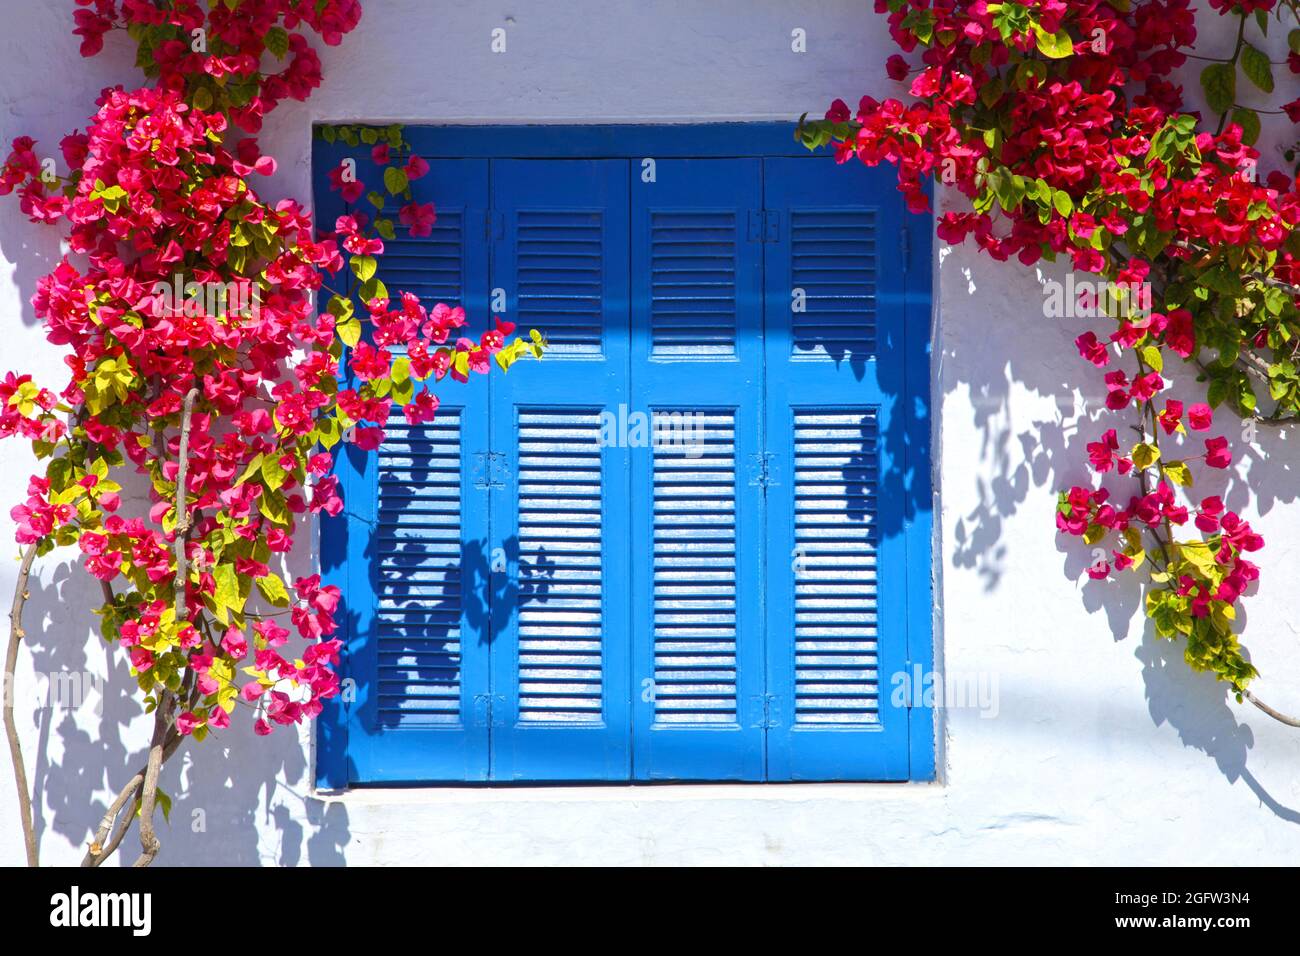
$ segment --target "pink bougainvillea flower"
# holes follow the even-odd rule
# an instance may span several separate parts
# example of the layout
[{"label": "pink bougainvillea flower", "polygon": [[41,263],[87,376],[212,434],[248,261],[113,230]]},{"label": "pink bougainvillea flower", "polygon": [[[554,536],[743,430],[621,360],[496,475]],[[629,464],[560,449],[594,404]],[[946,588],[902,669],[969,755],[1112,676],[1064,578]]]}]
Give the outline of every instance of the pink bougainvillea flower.
[{"label": "pink bougainvillea flower", "polygon": [[235,660],[241,660],[248,654],[248,646],[247,641],[243,633],[238,627],[232,626],[226,632],[222,640],[222,650]]},{"label": "pink bougainvillea flower", "polygon": [[434,204],[430,203],[419,204],[412,202],[402,207],[399,211],[399,220],[409,228],[410,234],[414,237],[426,237],[432,234],[433,227],[436,222],[436,214]]},{"label": "pink bougainvillea flower", "polygon": [[192,711],[185,711],[177,716],[175,723],[176,730],[182,736],[190,736],[202,723]]},{"label": "pink bougainvillea flower", "polygon": [[154,658],[152,652],[145,648],[137,646],[131,649],[130,654],[131,665],[138,672],[142,673],[146,672],[152,668],[154,664]]},{"label": "pink bougainvillea flower", "polygon": [[1179,430],[1184,407],[1181,401],[1169,398],[1166,402],[1165,408],[1158,414],[1158,422],[1166,434],[1172,434]]},{"label": "pink bougainvillea flower", "polygon": [[1229,467],[1232,462],[1232,456],[1228,448],[1228,443],[1226,437],[1215,437],[1205,441],[1206,450],[1205,461],[1208,467],[1223,469]]},{"label": "pink bougainvillea flower", "polygon": [[429,422],[435,419],[440,400],[426,389],[420,392],[412,402],[407,404],[403,409],[404,416],[409,424],[416,425]]},{"label": "pink bougainvillea flower", "polygon": [[405,171],[409,180],[414,181],[421,179],[428,173],[430,168],[428,163],[423,158],[416,154],[412,154],[408,160]]},{"label": "pink bougainvillea flower", "polygon": [[1202,499],[1195,523],[1196,527],[1203,532],[1210,534],[1219,531],[1219,521],[1224,511],[1224,504],[1218,496],[1213,496]]},{"label": "pink bougainvillea flower", "polygon": [[1108,364],[1110,358],[1106,346],[1098,340],[1094,331],[1088,331],[1076,338],[1075,344],[1081,356],[1098,367],[1103,367]]}]

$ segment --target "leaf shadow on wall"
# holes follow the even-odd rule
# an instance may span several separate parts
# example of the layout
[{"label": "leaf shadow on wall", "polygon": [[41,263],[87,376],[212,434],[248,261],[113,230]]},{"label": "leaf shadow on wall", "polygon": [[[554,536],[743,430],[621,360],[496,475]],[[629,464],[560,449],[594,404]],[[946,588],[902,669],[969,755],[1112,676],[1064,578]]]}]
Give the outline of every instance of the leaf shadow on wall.
[{"label": "leaf shadow on wall", "polygon": [[[1035,268],[989,261],[971,251],[939,247],[943,309],[954,319],[940,317],[936,349],[944,435],[972,425],[979,439],[975,457],[969,462],[970,486],[954,485],[953,441],[945,444],[947,486],[942,489],[949,501],[966,501],[973,485],[975,504],[955,516],[942,552],[952,568],[976,573],[990,599],[1006,586],[1026,587],[1023,560],[1007,527],[1030,500],[1036,509],[1046,492],[1098,484],[1084,446],[1115,427],[1124,446],[1128,424],[1123,415],[1106,411],[1103,372],[1079,358],[1073,338],[1090,328],[1103,335],[1111,319],[1046,316],[1047,281],[1063,282],[1067,271],[1046,262]],[[1238,705],[1211,675],[1194,673],[1182,660],[1182,645],[1158,638],[1144,616],[1138,576],[1126,572],[1109,581],[1090,581],[1085,573],[1097,556],[1081,540],[1056,534],[1053,511],[1045,507],[1025,531],[1020,519],[1017,534],[1055,535],[1064,578],[1075,583],[1088,614],[1103,614],[1115,642],[1138,637],[1134,655],[1142,663],[1148,714],[1156,727],[1168,723],[1186,746],[1206,752],[1230,783],[1242,779],[1268,809],[1287,822],[1300,823],[1300,812],[1279,802],[1246,767],[1258,730],[1274,722],[1248,705]],[[1253,442],[1242,441],[1240,422],[1227,410],[1217,412],[1215,430],[1184,435],[1177,457],[1201,453],[1203,437],[1228,435],[1237,465],[1226,473],[1199,467],[1191,501],[1218,494],[1229,509],[1259,513],[1251,523],[1268,539],[1270,518],[1296,506],[1300,460],[1294,429],[1259,429]],[[1205,399],[1187,366],[1169,369],[1170,395],[1188,405]],[[1291,699],[1300,698],[1283,659],[1255,664],[1278,679],[1272,686]],[[1100,480],[1121,508],[1136,491],[1133,480],[1110,473]],[[1248,589],[1242,621],[1250,644],[1249,609],[1259,584]],[[1265,570],[1264,587],[1287,586]],[[1068,639],[1091,639],[1085,633]]]},{"label": "leaf shadow on wall", "polygon": [[[58,551],[38,562],[25,615],[28,638],[25,647],[35,673],[63,680],[85,673],[99,678],[98,689],[75,701],[65,696],[39,703],[18,686],[17,709],[32,702],[38,740],[25,754],[33,787],[38,835],[49,862],[78,863],[114,795],[145,762],[152,720],[143,712],[139,692],[121,649],[103,642],[90,628],[89,611],[103,600],[98,585],[77,562],[58,562]],[[164,768],[160,788],[174,799],[168,822],[159,814],[157,829],[163,848],[154,865],[326,865],[343,862],[343,850],[350,838],[346,809],[341,804],[325,804],[310,795],[306,751],[291,728],[280,728],[268,738],[255,738],[247,709],[239,707],[228,730],[213,733],[203,743],[187,742]],[[130,864],[140,850],[135,823],[109,866]],[[50,846],[51,832],[71,849]],[[299,820],[311,825],[309,834]]]}]

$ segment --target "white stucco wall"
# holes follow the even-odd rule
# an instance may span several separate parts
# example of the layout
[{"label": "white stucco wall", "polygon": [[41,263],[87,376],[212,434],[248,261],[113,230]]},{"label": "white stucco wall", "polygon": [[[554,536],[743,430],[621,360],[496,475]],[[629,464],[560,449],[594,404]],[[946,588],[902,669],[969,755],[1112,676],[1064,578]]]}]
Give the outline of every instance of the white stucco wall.
[{"label": "white stucco wall", "polygon": [[[1134,591],[1078,583],[1088,555],[1060,547],[1051,525],[1056,488],[1086,478],[1082,446],[1099,429],[1077,421],[1082,397],[1065,384],[1088,379],[1070,343],[1077,330],[1066,321],[1043,319],[1037,274],[958,250],[941,250],[936,267],[935,409],[940,520],[936,520],[937,648],[949,673],[997,679],[997,717],[959,709],[944,715],[940,748],[942,782],[932,785],[814,785],[404,790],[313,796],[309,733],[256,740],[244,726],[176,761],[163,786],[179,794],[159,861],[167,864],[584,863],[1287,863],[1300,853],[1300,735],[1232,702],[1212,680],[1190,674],[1176,649],[1144,633]],[[485,122],[785,120],[866,91],[889,93],[880,65],[890,49],[882,20],[861,0],[514,0],[367,0],[362,28],[324,56],[325,85],[307,105],[287,104],[269,121],[263,145],[282,162],[269,194],[310,196],[310,123],[318,119]],[[75,862],[103,808],[106,793],[141,762],[149,727],[132,698],[109,696],[101,715],[42,711],[20,704],[46,863]],[[137,80],[120,37],[95,61],[78,58],[67,2],[0,0],[0,138],[31,133],[50,147],[84,120],[100,86]],[[1300,711],[1294,564],[1300,532],[1296,438],[1266,432],[1225,486],[1231,507],[1247,505],[1246,475],[1259,497],[1246,511],[1270,541],[1260,557],[1265,587],[1246,604],[1259,694],[1285,710]],[[28,629],[37,636],[20,669],[19,692],[34,670],[91,670],[127,687],[126,668],[88,632],[96,594],[80,570],[52,555],[39,565]],[[60,352],[45,342],[27,300],[58,254],[56,232],[27,224],[13,202],[0,203],[0,365],[60,383]],[[0,542],[13,542],[8,506],[22,499],[32,460],[18,443],[0,448]],[[21,861],[20,833],[0,823],[0,864]],[[12,821],[15,801],[4,760],[0,821]],[[495,26],[507,29],[507,54],[491,54],[488,35]],[[16,564],[0,565],[0,595],[11,594]],[[808,54],[791,53],[790,33],[807,30]],[[196,809],[204,812],[207,832],[191,831]]]}]

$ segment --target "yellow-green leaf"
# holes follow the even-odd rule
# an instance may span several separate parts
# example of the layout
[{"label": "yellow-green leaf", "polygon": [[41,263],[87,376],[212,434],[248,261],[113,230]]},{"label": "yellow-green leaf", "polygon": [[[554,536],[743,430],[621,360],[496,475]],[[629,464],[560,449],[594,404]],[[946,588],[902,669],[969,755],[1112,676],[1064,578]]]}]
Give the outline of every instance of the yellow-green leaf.
[{"label": "yellow-green leaf", "polygon": [[1138,469],[1145,469],[1160,459],[1160,453],[1158,447],[1149,443],[1139,443],[1132,448],[1131,458]]},{"label": "yellow-green leaf", "polygon": [[362,328],[360,321],[355,318],[351,318],[336,326],[336,332],[340,340],[350,347],[355,347],[360,340]]},{"label": "yellow-green leaf", "polygon": [[289,605],[289,596],[283,580],[276,573],[271,573],[263,577],[256,579],[256,584],[263,597],[271,604],[282,607]]},{"label": "yellow-green leaf", "polygon": [[361,282],[365,282],[371,279],[374,275],[377,269],[377,261],[375,257],[367,255],[353,255],[350,261],[350,266],[353,272]]},{"label": "yellow-green leaf", "polygon": [[1191,471],[1185,463],[1180,461],[1166,463],[1163,467],[1164,474],[1179,486],[1190,487],[1193,483],[1193,479]]},{"label": "yellow-green leaf", "polygon": [[1033,27],[1038,50],[1046,56],[1052,59],[1061,59],[1073,55],[1073,42],[1067,31],[1063,29],[1059,30],[1054,34],[1050,34],[1039,25],[1035,23]]}]

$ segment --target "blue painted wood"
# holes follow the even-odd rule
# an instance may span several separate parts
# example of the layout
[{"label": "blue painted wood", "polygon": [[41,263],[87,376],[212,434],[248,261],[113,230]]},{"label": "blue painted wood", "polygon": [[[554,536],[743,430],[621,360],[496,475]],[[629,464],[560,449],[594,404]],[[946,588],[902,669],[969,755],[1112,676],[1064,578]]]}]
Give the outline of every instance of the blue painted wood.
[{"label": "blue painted wood", "polygon": [[521,124],[505,126],[453,125],[408,127],[405,134],[409,142],[425,157],[509,159],[513,158],[582,159],[612,158],[629,159],[638,173],[644,159],[778,156],[807,157],[807,150],[793,137],[794,125],[783,123],[721,123],[702,125],[640,125],[616,124],[574,126]]},{"label": "blue painted wood", "polygon": [[[899,241],[908,225],[889,174],[805,155],[782,123],[704,127],[424,128],[407,131],[434,169],[415,189],[439,206],[439,232],[427,242],[398,239],[380,265],[388,285],[467,306],[474,328],[482,326],[493,287],[506,295],[506,319],[545,330],[556,344],[544,361],[439,390],[445,412],[429,430],[395,429],[379,457],[340,453],[347,513],[322,525],[325,576],[346,594],[344,674],[358,681],[357,703],[329,706],[320,721],[317,777],[321,785],[452,780],[890,780],[934,777],[934,714],[928,707],[893,706],[891,678],[911,664],[932,667],[928,383],[930,226],[916,223],[909,251]],[[659,410],[672,436],[697,438],[699,457],[670,444],[635,447],[637,415]],[[324,177],[348,149],[338,143],[317,152],[318,209],[327,225],[341,210]],[[456,531],[450,503],[459,496],[461,560],[453,574],[434,569]],[[365,177],[376,179],[364,149],[356,157]],[[654,182],[642,178],[644,158],[655,158]],[[445,640],[458,613],[461,645]],[[803,289],[805,311],[792,309],[794,289]]]},{"label": "blue painted wood", "polygon": [[[907,558],[906,600],[907,604],[908,663],[912,671],[937,671],[933,641],[934,597],[932,586],[933,497],[931,448],[934,435],[930,411],[932,318],[933,223],[927,218],[909,216],[904,258],[904,313],[903,326],[905,416],[903,426],[905,450],[901,480],[893,483],[903,500],[902,528]],[[937,711],[922,698],[914,699],[909,715],[909,780],[928,781],[936,779],[938,739]]]},{"label": "blue painted wood", "polygon": [[491,657],[493,695],[492,780],[626,780],[630,774],[630,707],[628,627],[628,471],[625,450],[602,440],[602,412],[615,414],[628,400],[628,161],[622,160],[570,161],[497,161],[493,162],[493,208],[503,224],[493,245],[492,286],[506,297],[505,319],[546,330],[553,345],[541,364],[522,363],[507,375],[491,375],[492,447],[501,457],[500,488],[492,490],[491,525],[499,573],[493,577]]},{"label": "blue painted wood", "polygon": [[[356,683],[356,700],[325,721],[346,734],[347,759],[342,769],[331,752],[330,780],[354,783],[485,780],[488,776],[488,610],[486,606],[488,521],[487,488],[478,486],[473,466],[487,446],[488,388],[478,376],[467,385],[446,384],[438,389],[443,400],[436,422],[412,428],[397,411],[389,421],[384,444],[372,455],[341,445],[337,460],[346,511],[322,525],[325,577],[343,590],[346,675]],[[436,201],[439,217],[432,236],[416,239],[399,228],[398,239],[387,243],[378,274],[394,297],[402,290],[417,292],[428,307],[441,300],[482,317],[487,307],[488,247],[482,226],[488,205],[488,162],[481,160],[435,160],[428,175],[412,185],[417,202]],[[359,175],[367,184],[381,181],[365,150],[356,150]],[[384,213],[396,219],[395,205]]]},{"label": "blue painted wood", "polygon": [[905,394],[904,278],[899,259],[904,207],[887,170],[868,170],[855,164],[837,169],[829,158],[765,159],[765,210],[776,240],[765,247],[767,415],[767,451],[772,457],[768,490],[767,643],[769,711],[768,780],[891,780],[909,777],[909,718],[906,706],[894,706],[892,678],[905,670],[907,658],[907,557],[903,534],[907,401]]},{"label": "blue painted wood", "polygon": [[757,780],[763,779],[763,489],[751,478],[762,447],[762,236],[749,228],[762,203],[761,159],[662,159],[649,183],[634,169],[632,188],[632,410],[651,424],[640,445],[628,448],[632,469],[632,627],[634,691],[634,774],[636,779]]}]

